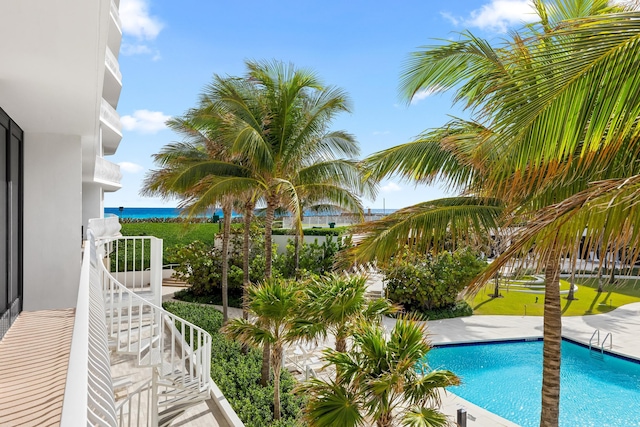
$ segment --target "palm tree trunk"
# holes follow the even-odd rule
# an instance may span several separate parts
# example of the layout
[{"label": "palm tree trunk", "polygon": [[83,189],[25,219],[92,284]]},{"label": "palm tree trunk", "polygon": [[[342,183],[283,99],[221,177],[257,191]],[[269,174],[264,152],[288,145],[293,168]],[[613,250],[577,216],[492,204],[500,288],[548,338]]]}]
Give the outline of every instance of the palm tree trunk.
[{"label": "palm tree trunk", "polygon": [[560,382],[561,340],[561,312],[559,278],[559,261],[556,250],[552,249],[545,267],[545,289],[543,347],[543,372],[542,395],[542,407],[540,423],[540,427],[558,427],[559,412]]},{"label": "palm tree trunk", "polygon": [[243,250],[243,318],[248,321],[248,312],[246,308],[248,297],[248,288],[250,284],[249,259],[250,251],[250,231],[253,212],[255,205],[252,201],[245,204],[244,219]]},{"label": "palm tree trunk", "polygon": [[575,300],[574,290],[575,278],[575,273],[577,260],[580,252],[580,240],[578,240],[572,259],[571,275],[570,282],[570,286],[567,298],[570,301]]},{"label": "palm tree trunk", "polygon": [[[296,278],[298,278],[299,265],[301,245],[301,239],[302,241],[302,245],[304,241],[302,236],[296,230],[295,234],[294,243],[295,252],[294,250],[294,270]],[[303,217],[303,212],[300,212],[300,224],[302,223]]]},{"label": "palm tree trunk", "polygon": [[280,420],[281,416],[280,399],[280,374],[281,370],[282,358],[283,349],[281,344],[276,343],[273,350],[272,355],[272,363],[274,371],[274,420]]},{"label": "palm tree trunk", "polygon": [[231,205],[227,203],[223,205],[223,221],[224,223],[222,245],[222,276],[221,280],[222,284],[222,294],[223,316],[223,321],[225,324],[228,320],[228,278],[229,256],[229,246],[231,222]]},{"label": "palm tree trunk", "polygon": [[346,352],[347,348],[347,346],[346,337],[340,334],[341,335],[336,335],[335,348],[336,352]]},{"label": "palm tree trunk", "polygon": [[298,276],[299,265],[300,243],[300,238],[297,232],[296,231],[294,238],[294,272],[297,279]]},{"label": "palm tree trunk", "polygon": [[387,413],[383,413],[376,421],[376,425],[379,427],[391,427],[392,425],[393,418],[391,413],[389,412]]},{"label": "palm tree trunk", "polygon": [[274,196],[270,195],[267,200],[267,204],[265,216],[265,278],[271,278],[272,270],[272,228],[275,215],[275,209],[277,203]]},{"label": "palm tree trunk", "polygon": [[263,357],[261,369],[261,377],[260,382],[261,386],[265,387],[268,385],[270,377],[270,357],[271,353],[270,348],[270,343],[263,343]]},{"label": "palm tree trunk", "polygon": [[[271,278],[272,272],[272,228],[275,212],[276,204],[276,200],[274,196],[270,195],[267,200],[267,205],[265,219],[265,278],[267,279]],[[270,345],[266,342],[263,346],[263,359],[262,363],[260,384],[263,386],[267,385],[269,381],[270,365]]]}]

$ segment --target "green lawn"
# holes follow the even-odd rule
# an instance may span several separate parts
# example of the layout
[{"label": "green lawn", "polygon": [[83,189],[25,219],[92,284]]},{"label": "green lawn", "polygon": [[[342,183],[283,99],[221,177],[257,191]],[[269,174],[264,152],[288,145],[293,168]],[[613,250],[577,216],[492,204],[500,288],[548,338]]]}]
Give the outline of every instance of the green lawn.
[{"label": "green lawn", "polygon": [[[623,305],[635,302],[640,302],[640,280],[631,280],[619,279],[613,284],[605,283],[603,293],[597,293],[598,279],[576,279],[578,290],[575,295],[577,299],[572,301],[568,301],[565,294],[561,295],[563,315],[569,316],[595,314],[608,312]],[[501,290],[502,298],[491,298],[493,291],[493,285],[488,285],[480,291],[470,303],[474,310],[474,314],[489,315],[528,315],[539,316],[543,315],[544,294],[535,294],[503,289]],[[569,283],[564,278],[561,282],[561,290],[568,290]]]},{"label": "green lawn", "polygon": [[195,240],[199,240],[212,245],[215,234],[219,231],[219,224],[205,223],[161,223],[140,222],[136,223],[123,223],[121,233],[126,236],[153,236],[163,239],[163,246],[165,250],[178,244],[188,244]]}]

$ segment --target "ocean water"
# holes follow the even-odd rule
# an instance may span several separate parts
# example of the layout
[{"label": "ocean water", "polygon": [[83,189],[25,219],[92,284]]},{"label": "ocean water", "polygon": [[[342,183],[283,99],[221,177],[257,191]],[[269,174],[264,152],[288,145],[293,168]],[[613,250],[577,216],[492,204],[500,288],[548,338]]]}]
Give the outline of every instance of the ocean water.
[{"label": "ocean water", "polygon": [[[152,208],[130,207],[123,207],[121,211],[119,207],[105,207],[104,210],[105,215],[112,214],[116,215],[122,218],[137,219],[162,218],[175,218],[180,216],[181,210],[177,208]],[[222,213],[221,209],[217,209],[198,216],[205,217],[210,217],[215,214],[216,214],[222,217]]]},{"label": "ocean water", "polygon": [[[166,208],[127,207],[122,207],[122,211],[119,207],[105,207],[104,210],[105,215],[111,214],[116,215],[122,218],[137,219],[162,218],[175,218],[179,216],[181,211],[180,209],[170,207]],[[217,209],[214,211],[213,209],[205,214],[197,215],[201,217],[210,217],[215,214],[222,217],[222,209]],[[382,209],[371,209],[371,214],[380,214],[384,213],[388,214],[394,211],[394,209],[387,209],[383,211]],[[305,216],[311,216],[324,215],[313,212],[305,212]],[[232,217],[240,216],[240,214],[233,212]]]}]

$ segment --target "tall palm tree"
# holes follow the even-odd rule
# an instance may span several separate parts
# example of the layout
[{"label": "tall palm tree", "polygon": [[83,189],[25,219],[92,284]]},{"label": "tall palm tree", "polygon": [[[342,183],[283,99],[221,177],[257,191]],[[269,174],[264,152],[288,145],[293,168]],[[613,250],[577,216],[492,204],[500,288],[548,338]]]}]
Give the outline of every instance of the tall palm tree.
[{"label": "tall palm tree", "polygon": [[366,277],[357,275],[351,276],[332,274],[312,280],[305,285],[301,316],[307,324],[298,326],[302,330],[306,329],[311,336],[325,336],[330,332],[335,338],[335,351],[342,352],[347,352],[347,340],[358,324],[363,321],[378,325],[383,315],[387,315],[397,312],[398,308],[385,299],[377,299],[370,302],[366,296]]},{"label": "tall palm tree", "polygon": [[[512,43],[496,48],[470,34],[465,34],[462,40],[416,52],[405,75],[404,88],[408,97],[425,88],[456,89],[456,100],[464,102],[486,129],[467,138],[442,138],[437,147],[445,154],[427,159],[414,147],[413,158],[381,160],[385,153],[377,156],[378,171],[410,173],[415,166],[419,177],[431,178],[440,172],[467,194],[495,197],[501,201],[505,213],[497,224],[503,226],[516,223],[523,228],[514,244],[477,280],[480,284],[511,259],[533,248],[540,265],[545,265],[545,285],[544,355],[541,426],[557,426],[559,410],[559,382],[561,313],[558,280],[559,254],[570,253],[575,257],[576,240],[587,230],[586,244],[623,247],[637,237],[628,222],[633,208],[631,203],[613,205],[613,194],[604,202],[594,203],[594,189],[602,190],[603,186],[589,185],[590,181],[606,179],[610,191],[615,181],[621,188],[614,196],[630,195],[629,179],[638,173],[636,128],[638,124],[638,92],[640,85],[634,68],[626,66],[637,57],[638,12],[623,12],[610,8],[607,1],[559,0],[533,3],[540,17],[540,23],[527,28],[523,37],[515,32]],[[426,232],[423,241],[433,242]],[[616,233],[625,237],[615,240]],[[411,223],[404,217],[400,222]]]},{"label": "tall palm tree", "polygon": [[[246,177],[246,171],[237,166],[241,157],[233,154],[229,149],[229,143],[219,131],[222,121],[220,116],[209,114],[205,116],[198,110],[190,110],[182,117],[170,119],[167,123],[169,127],[184,137],[184,142],[169,144],[163,147],[159,153],[153,156],[155,163],[159,165],[159,169],[150,171],[145,179],[141,193],[145,195],[160,195],[164,197],[178,197],[181,201],[178,207],[186,209],[189,216],[204,212],[212,206],[222,205],[223,213],[222,248],[222,268],[221,281],[224,321],[228,321],[228,271],[229,247],[232,204],[243,188],[229,185],[231,174],[236,174],[235,178],[242,179]],[[250,188],[244,179],[245,188]]]},{"label": "tall palm tree", "polygon": [[280,375],[283,358],[283,346],[299,339],[298,333],[295,327],[295,321],[301,296],[300,291],[295,282],[276,279],[267,279],[259,285],[249,286],[247,308],[251,315],[255,316],[253,321],[239,318],[233,319],[223,328],[223,332],[234,338],[251,345],[262,346],[267,342],[273,347],[271,354],[271,361],[274,373],[274,419],[278,421],[281,417],[280,398]]},{"label": "tall palm tree", "polygon": [[[353,136],[343,131],[329,131],[329,125],[337,114],[351,111],[346,93],[337,88],[325,86],[314,73],[278,62],[259,62],[247,61],[247,75],[243,78],[232,79],[215,76],[213,82],[207,86],[201,98],[200,107],[205,112],[208,108],[225,119],[221,131],[226,139],[233,141],[231,152],[243,155],[245,160],[242,165],[247,171],[246,176],[253,180],[253,188],[260,188],[265,205],[265,277],[270,279],[272,271],[272,229],[275,212],[278,207],[284,206],[293,213],[298,231],[301,227],[300,220],[299,186],[324,182],[329,173],[350,179],[354,169],[352,159],[359,154],[359,148]],[[350,198],[348,192],[337,189],[334,180],[329,182],[324,191],[327,197],[334,198],[357,207],[359,203],[356,198]],[[263,364],[262,383],[266,385],[269,377],[269,343],[265,342],[263,353]]]},{"label": "tall palm tree", "polygon": [[299,386],[298,391],[310,397],[305,409],[306,419],[311,427],[341,426],[346,427],[365,426],[374,421],[378,427],[388,427],[394,425],[394,418],[401,418],[403,425],[420,426],[446,426],[450,424],[446,416],[438,411],[440,389],[459,384],[459,379],[451,371],[434,371],[429,369],[427,359],[430,346],[426,338],[426,325],[407,318],[399,318],[387,339],[382,327],[363,322],[353,335],[354,349],[347,353],[329,349],[325,351],[325,360],[336,368],[336,381],[313,379]]}]

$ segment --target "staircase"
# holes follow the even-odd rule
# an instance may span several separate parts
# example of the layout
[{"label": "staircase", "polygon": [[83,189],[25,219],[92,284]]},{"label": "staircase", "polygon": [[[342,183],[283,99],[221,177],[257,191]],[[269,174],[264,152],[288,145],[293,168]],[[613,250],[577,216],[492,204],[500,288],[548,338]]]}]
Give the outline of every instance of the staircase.
[{"label": "staircase", "polygon": [[115,403],[119,426],[167,426],[189,408],[210,397],[211,336],[200,328],[160,308],[161,288],[145,281],[145,277],[159,277],[153,272],[149,275],[143,261],[139,270],[126,272],[133,278],[134,285],[124,286],[116,277],[123,277],[122,270],[118,273],[108,271],[112,263],[103,261],[114,257],[118,260],[118,254],[112,250],[116,247],[133,247],[127,242],[116,244],[109,242],[92,246],[97,262],[92,262],[92,274],[98,275],[103,290],[108,343],[112,356],[127,360],[137,367],[136,374],[132,376],[124,398]]}]

